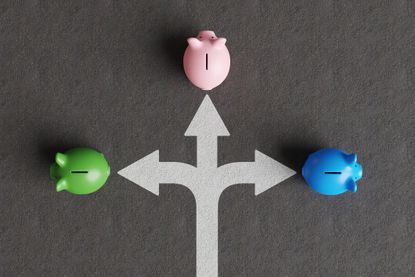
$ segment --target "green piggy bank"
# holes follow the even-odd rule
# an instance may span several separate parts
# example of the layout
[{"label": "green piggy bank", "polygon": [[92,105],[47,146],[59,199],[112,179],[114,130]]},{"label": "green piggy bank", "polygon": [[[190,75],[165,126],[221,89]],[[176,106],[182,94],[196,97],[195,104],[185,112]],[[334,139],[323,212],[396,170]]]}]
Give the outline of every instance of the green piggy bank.
[{"label": "green piggy bank", "polygon": [[51,178],[56,181],[56,191],[59,192],[65,190],[74,194],[83,195],[92,193],[100,189],[104,185],[110,174],[110,168],[108,163],[103,154],[93,149],[87,148],[75,148],[63,153],[57,153],[55,157],[55,163],[51,164],[50,171]]}]

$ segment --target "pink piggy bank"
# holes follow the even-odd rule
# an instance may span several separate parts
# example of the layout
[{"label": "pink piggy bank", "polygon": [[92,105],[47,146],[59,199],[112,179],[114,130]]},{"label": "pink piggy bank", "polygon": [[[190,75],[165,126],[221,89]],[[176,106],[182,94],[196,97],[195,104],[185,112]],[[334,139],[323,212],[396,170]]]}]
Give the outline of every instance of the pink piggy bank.
[{"label": "pink piggy bank", "polygon": [[208,30],[199,32],[199,33],[197,38],[187,38],[188,44],[189,44],[184,54],[183,62],[185,74],[192,83],[203,90],[210,90],[221,84],[226,78],[229,72],[230,66],[230,54],[225,44],[227,39],[223,38],[218,38],[213,31],[206,31]]}]

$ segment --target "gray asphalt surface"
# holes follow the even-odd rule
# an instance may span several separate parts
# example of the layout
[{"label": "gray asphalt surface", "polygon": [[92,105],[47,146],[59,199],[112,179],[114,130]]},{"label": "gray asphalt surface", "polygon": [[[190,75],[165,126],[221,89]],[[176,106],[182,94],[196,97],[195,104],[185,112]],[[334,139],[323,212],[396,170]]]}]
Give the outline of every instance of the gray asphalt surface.
[{"label": "gray asphalt surface", "polygon": [[[190,191],[179,185],[162,185],[159,198],[117,175],[117,171],[157,149],[163,161],[180,161],[194,164],[196,160],[196,139],[182,136],[206,93],[190,84],[183,72],[182,61],[187,37],[195,36],[200,29],[213,29],[218,36],[226,37],[232,61],[230,74],[223,84],[209,94],[232,136],[219,140],[219,163],[253,161],[255,148],[299,172],[308,154],[322,147],[334,147],[357,153],[365,173],[358,186],[358,192],[329,197],[319,195],[308,188],[299,174],[255,198],[253,185],[233,186],[225,191],[220,200],[219,255],[219,272],[222,277],[327,276],[415,276],[415,184],[414,180],[415,154],[415,2],[410,0],[322,1],[110,1],[28,1],[1,0],[0,8],[0,276],[96,276],[195,277],[195,201]],[[65,192],[56,193],[47,173],[55,152],[77,146],[88,146],[102,150],[110,162],[112,173],[106,185],[97,193],[87,196],[75,196]]]}]

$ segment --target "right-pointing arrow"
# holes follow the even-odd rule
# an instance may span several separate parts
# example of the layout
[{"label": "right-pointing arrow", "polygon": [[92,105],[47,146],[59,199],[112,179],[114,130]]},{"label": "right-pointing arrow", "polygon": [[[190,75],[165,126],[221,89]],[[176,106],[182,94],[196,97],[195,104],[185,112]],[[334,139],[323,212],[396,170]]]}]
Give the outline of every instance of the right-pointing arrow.
[{"label": "right-pointing arrow", "polygon": [[260,194],[297,173],[295,171],[282,164],[257,150],[255,152],[255,162],[239,162],[227,164],[220,167],[220,175],[226,180],[222,181],[230,184],[251,183],[255,184],[255,195]]},{"label": "right-pointing arrow", "polygon": [[258,195],[292,176],[296,174],[295,171],[282,164],[257,150],[255,152],[255,168],[256,176],[253,180],[255,183],[255,195]]}]

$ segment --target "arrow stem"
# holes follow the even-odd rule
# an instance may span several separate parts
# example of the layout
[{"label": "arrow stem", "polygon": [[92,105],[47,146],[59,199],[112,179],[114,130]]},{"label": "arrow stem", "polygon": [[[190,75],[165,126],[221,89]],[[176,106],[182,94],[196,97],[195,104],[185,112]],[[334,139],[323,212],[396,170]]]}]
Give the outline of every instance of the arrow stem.
[{"label": "arrow stem", "polygon": [[196,264],[196,277],[218,277],[218,217],[219,195],[215,192],[213,192],[208,196],[206,195],[199,197],[195,193],[196,203]]},{"label": "arrow stem", "polygon": [[217,168],[218,162],[218,146],[217,137],[215,136],[205,136],[201,137],[197,137],[197,167],[198,169],[205,168]]},{"label": "arrow stem", "polygon": [[226,184],[244,184],[255,183],[259,176],[256,176],[261,174],[261,172],[257,172],[257,166],[255,162],[239,162],[237,163],[231,163],[223,165],[218,168],[218,175],[222,177],[222,182]]},{"label": "arrow stem", "polygon": [[157,183],[167,183],[182,184],[184,185],[188,183],[188,181],[194,179],[196,175],[195,168],[191,165],[185,163],[173,162],[159,162],[158,168],[148,174],[153,174],[157,177],[158,181]]}]

